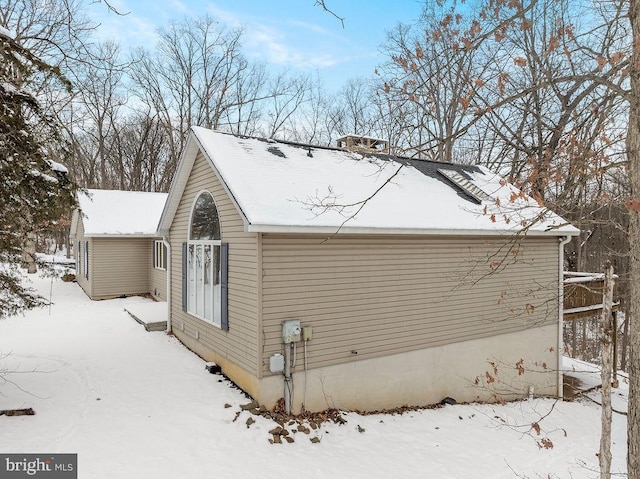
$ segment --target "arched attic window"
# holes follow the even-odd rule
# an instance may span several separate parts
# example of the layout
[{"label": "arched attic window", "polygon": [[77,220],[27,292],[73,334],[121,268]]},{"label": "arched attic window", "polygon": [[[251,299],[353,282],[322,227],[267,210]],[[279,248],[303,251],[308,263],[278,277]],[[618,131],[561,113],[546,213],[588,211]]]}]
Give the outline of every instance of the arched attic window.
[{"label": "arched attic window", "polygon": [[221,240],[219,219],[217,210],[214,199],[210,193],[206,191],[199,195],[194,204],[191,216],[190,231],[190,240]]},{"label": "arched attic window", "polygon": [[185,282],[183,286],[183,307],[189,314],[217,325],[228,330],[226,296],[227,245],[221,243],[221,232],[219,216],[213,196],[207,191],[203,191],[198,196],[193,205],[190,217],[189,230],[189,239],[183,251],[183,264],[185,271],[183,275]]}]

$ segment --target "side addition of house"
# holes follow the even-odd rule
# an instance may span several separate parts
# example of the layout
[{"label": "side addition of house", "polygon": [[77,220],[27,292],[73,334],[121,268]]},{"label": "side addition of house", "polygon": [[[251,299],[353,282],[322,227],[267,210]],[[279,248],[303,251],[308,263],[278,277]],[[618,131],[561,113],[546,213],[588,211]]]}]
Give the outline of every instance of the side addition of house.
[{"label": "side addition of house", "polygon": [[70,235],[75,253],[77,282],[91,299],[105,299],[138,294],[150,294],[159,300],[167,300],[167,249],[161,237],[157,234],[158,223],[167,197],[167,193],[157,193],[90,189],[78,194],[78,208],[73,212]]}]

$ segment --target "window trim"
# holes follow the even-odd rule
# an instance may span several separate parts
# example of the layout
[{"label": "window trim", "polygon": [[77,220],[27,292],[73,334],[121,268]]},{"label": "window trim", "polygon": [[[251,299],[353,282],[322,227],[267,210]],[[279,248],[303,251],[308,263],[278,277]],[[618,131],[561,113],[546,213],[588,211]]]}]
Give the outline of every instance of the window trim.
[{"label": "window trim", "polygon": [[[226,294],[227,286],[222,286],[223,278],[223,263],[222,256],[223,252],[222,241],[222,228],[218,206],[212,193],[206,189],[200,189],[195,196],[190,209],[188,225],[187,238],[183,252],[183,279],[184,283],[183,290],[183,310],[188,314],[207,323],[223,330],[228,330],[228,318],[223,317],[226,309],[226,299],[222,294]],[[197,313],[197,303],[192,311],[193,304],[190,304],[191,286],[191,266],[189,252],[191,246],[195,247],[202,246],[204,252],[205,246],[209,246],[213,249],[217,249],[217,256],[219,260],[219,271],[213,271],[213,275],[220,273],[220,279],[217,306],[215,300],[215,283],[212,287],[212,318],[208,318]],[[205,193],[209,195],[213,201],[218,219],[218,223],[220,230],[220,239],[195,240],[191,238],[194,214],[196,205],[201,196]],[[212,262],[216,255],[212,253]]]},{"label": "window trim", "polygon": [[[202,189],[197,192],[194,198],[191,205],[189,216],[188,228],[187,233],[187,241],[192,241],[191,234],[192,234],[193,218],[195,208],[199,198],[204,194],[208,194],[211,198],[216,209],[216,212],[218,217],[218,221],[220,236],[219,240],[222,241],[222,226],[220,222],[220,217],[218,205],[213,194],[207,189]],[[217,241],[215,240],[200,240],[203,241]],[[199,240],[192,240],[195,241],[201,241]]]}]

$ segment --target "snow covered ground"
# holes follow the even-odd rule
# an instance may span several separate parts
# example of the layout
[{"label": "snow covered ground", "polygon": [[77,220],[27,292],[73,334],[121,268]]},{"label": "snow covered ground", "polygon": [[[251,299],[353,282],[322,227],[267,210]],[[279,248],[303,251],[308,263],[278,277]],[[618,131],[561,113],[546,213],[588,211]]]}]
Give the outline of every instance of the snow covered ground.
[{"label": "snow covered ground", "polygon": [[[36,416],[0,417],[0,453],[78,453],[78,478],[279,478],[294,474],[310,478],[546,478],[597,478],[600,407],[588,398],[573,403],[541,399],[498,405],[459,405],[395,415],[368,415],[345,413],[346,424],[324,423],[317,432],[292,434],[295,443],[270,444],[268,431],[276,426],[272,421],[239,409],[248,399],[219,376],[207,373],[204,362],[164,332],[148,333],[123,310],[125,306],[149,301],[139,297],[96,302],[89,300],[75,283],[33,277],[34,284],[47,298],[51,292],[54,305],[0,322],[0,410],[33,407]],[[613,413],[613,472],[625,472],[626,415]],[[626,382],[622,379],[614,408],[626,404]],[[589,376],[588,366],[571,362],[570,369],[583,368]],[[311,437],[319,437],[320,443],[311,443]],[[247,427],[249,417],[257,421]]]}]

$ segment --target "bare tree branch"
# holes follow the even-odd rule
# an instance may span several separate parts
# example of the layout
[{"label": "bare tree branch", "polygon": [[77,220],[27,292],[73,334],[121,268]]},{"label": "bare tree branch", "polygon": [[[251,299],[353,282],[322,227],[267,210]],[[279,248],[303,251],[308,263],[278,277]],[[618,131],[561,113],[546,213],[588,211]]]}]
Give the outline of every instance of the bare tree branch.
[{"label": "bare tree branch", "polygon": [[332,10],[326,6],[325,0],[316,0],[315,5],[321,7],[323,10],[332,15],[340,21],[343,28],[344,30],[344,18],[338,15]]}]

